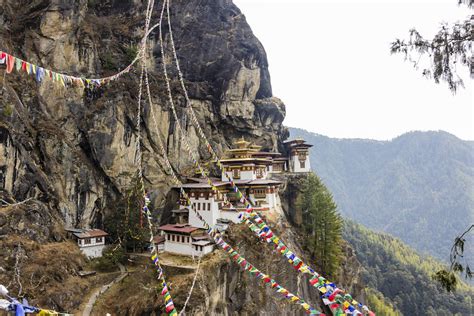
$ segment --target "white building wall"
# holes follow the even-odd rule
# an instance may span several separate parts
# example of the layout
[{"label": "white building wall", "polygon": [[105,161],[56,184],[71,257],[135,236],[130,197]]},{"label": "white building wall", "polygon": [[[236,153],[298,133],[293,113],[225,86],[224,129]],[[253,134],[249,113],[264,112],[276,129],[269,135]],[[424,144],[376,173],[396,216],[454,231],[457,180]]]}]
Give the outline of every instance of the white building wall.
[{"label": "white building wall", "polygon": [[187,255],[192,256],[193,254],[193,249],[191,243],[191,242],[184,243],[178,242],[174,242],[170,240],[165,240],[165,242],[164,251],[177,254]]},{"label": "white building wall", "polygon": [[213,245],[208,245],[203,247],[203,251],[201,252],[201,256],[205,255],[212,252],[214,247]]},{"label": "white building wall", "polygon": [[211,244],[209,245],[203,246],[202,252],[200,249],[200,246],[197,246],[198,248],[198,250],[196,250],[196,246],[195,245],[192,245],[193,253],[194,256],[196,256],[200,257],[212,252],[214,250],[214,246]]},{"label": "white building wall", "polygon": [[[209,225],[215,225],[219,216],[218,202],[216,202],[214,198],[207,199],[203,197],[195,198],[191,197],[190,199],[194,206],[194,210],[196,210]],[[199,219],[194,211],[190,210],[189,213],[189,225],[200,228],[204,228],[204,223]],[[210,203],[210,212],[208,209],[206,204]],[[200,210],[197,209],[197,203],[200,203]],[[205,205],[205,210],[203,210],[203,205]],[[184,209],[184,206],[180,207]]]},{"label": "white building wall", "polygon": [[158,252],[162,252],[165,251],[165,242],[164,242],[162,243],[161,243],[157,245]]},{"label": "white building wall", "polygon": [[299,159],[297,155],[295,156],[296,155],[292,156],[291,155],[290,164],[290,171],[295,172],[310,172],[311,168],[310,169],[310,164],[309,155],[306,156],[305,164],[305,168],[301,168]]},{"label": "white building wall", "polygon": [[241,171],[240,175],[240,179],[243,180],[253,180],[257,178],[254,170],[247,170],[245,171]]},{"label": "white building wall", "polygon": [[[253,180],[257,179],[256,175],[254,170],[246,170],[240,172],[240,178],[239,178],[235,180]],[[234,179],[232,171],[227,171],[224,173],[223,171],[222,173],[221,180],[224,181],[228,181],[228,178],[224,175],[227,174],[227,175],[229,178]]]},{"label": "white building wall", "polygon": [[271,208],[275,208],[275,207],[277,204],[277,194],[275,193],[267,193],[266,196],[266,201],[267,205]]}]

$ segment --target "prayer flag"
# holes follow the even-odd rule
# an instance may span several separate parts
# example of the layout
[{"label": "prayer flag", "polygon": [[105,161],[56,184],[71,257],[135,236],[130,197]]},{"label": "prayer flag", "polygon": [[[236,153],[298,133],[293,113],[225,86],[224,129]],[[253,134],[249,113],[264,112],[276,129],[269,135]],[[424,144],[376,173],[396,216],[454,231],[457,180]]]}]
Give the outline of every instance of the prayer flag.
[{"label": "prayer flag", "polygon": [[9,55],[7,55],[6,60],[6,71],[7,73],[11,73],[13,69],[14,65],[14,60],[15,58],[13,56]]}]

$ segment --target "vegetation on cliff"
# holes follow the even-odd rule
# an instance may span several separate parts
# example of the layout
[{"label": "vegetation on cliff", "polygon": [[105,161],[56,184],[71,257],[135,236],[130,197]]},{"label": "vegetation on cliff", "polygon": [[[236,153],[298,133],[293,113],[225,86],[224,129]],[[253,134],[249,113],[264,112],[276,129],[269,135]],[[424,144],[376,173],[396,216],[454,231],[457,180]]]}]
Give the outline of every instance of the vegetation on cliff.
[{"label": "vegetation on cliff", "polygon": [[302,211],[303,219],[303,231],[306,236],[305,243],[305,247],[310,253],[312,257],[327,275],[333,275],[338,270],[341,259],[342,223],[342,219],[337,211],[337,207],[330,192],[316,174],[310,173],[303,183],[302,193],[297,204]]}]

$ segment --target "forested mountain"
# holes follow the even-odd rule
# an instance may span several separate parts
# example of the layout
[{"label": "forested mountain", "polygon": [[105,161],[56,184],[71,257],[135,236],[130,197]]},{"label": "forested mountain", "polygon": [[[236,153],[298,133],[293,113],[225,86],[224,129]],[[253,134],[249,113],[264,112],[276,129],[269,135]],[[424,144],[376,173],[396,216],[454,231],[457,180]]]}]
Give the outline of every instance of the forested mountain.
[{"label": "forested mountain", "polygon": [[[383,231],[398,237],[417,250],[445,260],[449,259],[449,251],[455,237],[474,221],[474,142],[460,140],[454,136],[445,132],[411,132],[389,141],[378,141],[359,139],[335,139],[291,127],[290,132],[291,138],[302,137],[315,146],[311,150],[311,167],[322,179],[332,192],[342,214],[370,228]],[[469,240],[466,245],[468,254],[474,254],[474,243]]]},{"label": "forested mountain", "polygon": [[441,267],[440,263],[430,257],[422,257],[414,250],[399,240],[386,234],[375,233],[351,221],[346,221],[343,237],[354,248],[357,258],[364,266],[363,279],[374,291],[369,291],[369,303],[379,315],[397,315],[391,312],[387,304],[380,304],[378,311],[375,297],[383,298],[384,302],[391,302],[396,309],[404,315],[473,315],[473,306],[474,292],[465,285],[461,286],[456,293],[448,293],[432,280],[431,275]]}]

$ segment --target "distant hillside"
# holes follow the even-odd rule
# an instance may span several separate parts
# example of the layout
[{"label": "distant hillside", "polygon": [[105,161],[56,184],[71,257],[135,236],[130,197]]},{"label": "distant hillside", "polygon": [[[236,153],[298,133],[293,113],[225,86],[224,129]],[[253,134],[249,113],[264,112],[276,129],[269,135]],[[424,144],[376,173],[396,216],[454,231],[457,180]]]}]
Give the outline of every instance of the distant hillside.
[{"label": "distant hillside", "polygon": [[[445,132],[413,132],[405,134],[390,141],[378,141],[358,139],[335,139],[290,127],[291,138],[301,136],[314,146],[311,152],[312,169],[320,176],[333,193],[342,214],[370,228],[383,231],[398,237],[419,251],[426,252],[443,260],[447,260],[453,239],[474,220],[474,143],[461,140],[454,136]],[[474,254],[474,239],[468,244],[470,255]]]},{"label": "distant hillside", "polygon": [[[473,315],[473,306],[474,293],[472,289],[464,285],[460,287],[456,293],[448,293],[432,280],[431,275],[442,266],[433,258],[422,258],[412,249],[399,240],[388,235],[375,233],[354,222],[346,221],[344,233],[344,239],[348,241],[354,249],[357,257],[364,267],[363,278],[367,285],[374,290],[369,290],[368,300],[370,305],[378,315],[397,315],[385,304],[380,302],[379,296],[386,302],[392,303],[395,308],[404,315]],[[377,295],[377,291],[381,293]]]}]

